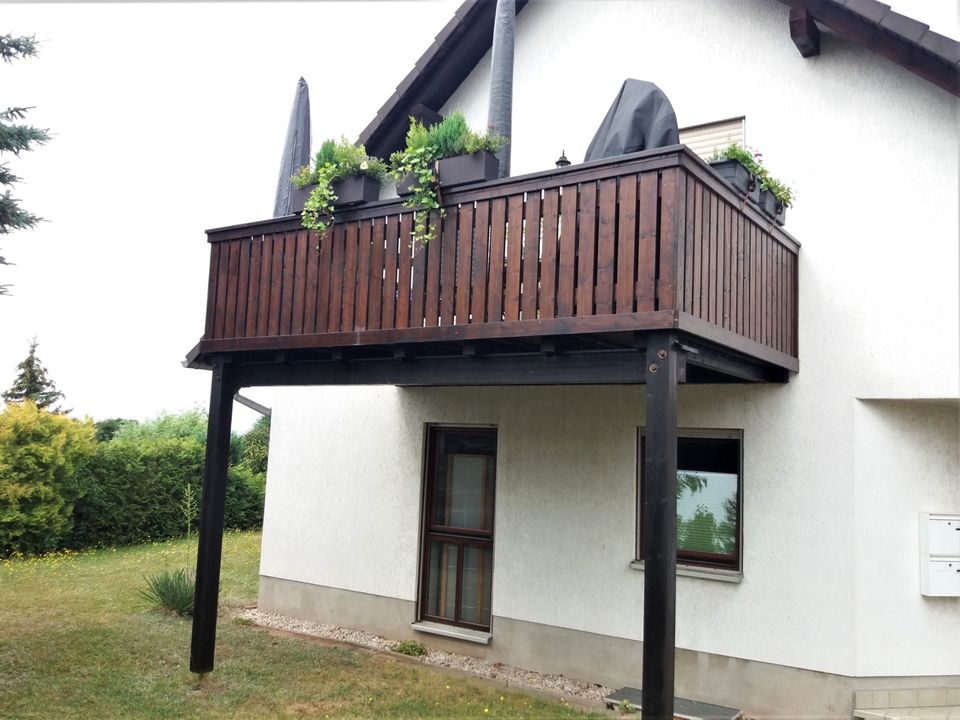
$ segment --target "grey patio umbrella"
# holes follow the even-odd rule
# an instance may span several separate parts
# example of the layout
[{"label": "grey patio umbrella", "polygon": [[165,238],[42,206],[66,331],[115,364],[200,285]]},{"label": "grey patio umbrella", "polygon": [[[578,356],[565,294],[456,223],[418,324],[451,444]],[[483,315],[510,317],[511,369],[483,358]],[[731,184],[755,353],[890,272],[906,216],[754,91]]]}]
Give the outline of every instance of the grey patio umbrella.
[{"label": "grey patio umbrella", "polygon": [[309,93],[306,81],[301,77],[298,82],[288,127],[278,179],[273,217],[279,217],[292,214],[292,198],[294,187],[291,178],[300,168],[310,162],[310,116]]}]

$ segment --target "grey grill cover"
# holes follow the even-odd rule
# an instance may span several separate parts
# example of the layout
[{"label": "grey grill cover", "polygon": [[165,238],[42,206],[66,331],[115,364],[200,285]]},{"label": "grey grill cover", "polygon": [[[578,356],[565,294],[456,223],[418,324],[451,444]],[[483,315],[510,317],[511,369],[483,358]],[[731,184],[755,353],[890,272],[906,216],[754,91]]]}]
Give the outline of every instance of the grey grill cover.
[{"label": "grey grill cover", "polygon": [[596,160],[661,147],[679,144],[679,135],[676,117],[670,101],[657,85],[650,82],[633,79],[626,79],[588,148],[584,161]]}]

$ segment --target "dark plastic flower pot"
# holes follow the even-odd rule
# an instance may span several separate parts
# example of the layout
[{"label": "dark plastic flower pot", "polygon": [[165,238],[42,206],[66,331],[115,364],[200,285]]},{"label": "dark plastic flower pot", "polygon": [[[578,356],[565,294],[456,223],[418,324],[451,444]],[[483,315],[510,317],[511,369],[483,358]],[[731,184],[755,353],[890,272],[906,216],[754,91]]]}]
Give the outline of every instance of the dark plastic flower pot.
[{"label": "dark plastic flower pot", "polygon": [[438,166],[439,184],[446,188],[471,183],[493,180],[497,178],[499,170],[499,162],[495,156],[486,152],[479,152],[440,160]]},{"label": "dark plastic flower pot", "polygon": [[399,181],[396,185],[396,192],[399,197],[405,197],[413,193],[414,177],[412,173],[405,173],[402,180]]},{"label": "dark plastic flower pot", "polygon": [[334,206],[343,206],[375,201],[379,199],[380,183],[376,180],[365,175],[343,178],[332,183],[332,191],[338,197]]},{"label": "dark plastic flower pot", "polygon": [[746,167],[736,160],[731,160],[727,159],[710,163],[712,169],[716,172],[741,195],[747,195],[749,191],[750,180],[751,176]]},{"label": "dark plastic flower pot", "polygon": [[294,187],[291,194],[291,212],[296,213],[300,213],[303,211],[306,200],[308,199],[315,185],[315,183],[301,188]]},{"label": "dark plastic flower pot", "polygon": [[777,225],[782,226],[785,224],[785,217],[787,206],[783,203],[777,200],[775,211],[776,213],[774,217],[774,220]]},{"label": "dark plastic flower pot", "polygon": [[759,197],[759,209],[766,215],[771,218],[775,218],[777,214],[777,203],[776,196],[770,190],[761,190]]}]

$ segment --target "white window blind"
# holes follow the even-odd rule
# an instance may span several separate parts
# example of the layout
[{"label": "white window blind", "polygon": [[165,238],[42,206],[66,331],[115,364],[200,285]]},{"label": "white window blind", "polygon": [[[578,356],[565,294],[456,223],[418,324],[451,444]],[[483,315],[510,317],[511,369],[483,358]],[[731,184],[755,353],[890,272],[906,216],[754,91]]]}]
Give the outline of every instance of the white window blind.
[{"label": "white window blind", "polygon": [[679,129],[679,137],[680,143],[686,145],[702,159],[707,160],[714,154],[715,150],[719,150],[732,143],[744,144],[744,135],[745,118],[741,117]]}]

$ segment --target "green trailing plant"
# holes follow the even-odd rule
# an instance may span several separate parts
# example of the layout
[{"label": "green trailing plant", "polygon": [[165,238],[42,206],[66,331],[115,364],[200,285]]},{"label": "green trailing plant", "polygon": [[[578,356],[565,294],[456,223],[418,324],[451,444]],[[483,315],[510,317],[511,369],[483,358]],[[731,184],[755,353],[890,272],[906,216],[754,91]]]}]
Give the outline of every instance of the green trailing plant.
[{"label": "green trailing plant", "polygon": [[404,150],[393,153],[390,158],[391,174],[398,184],[406,180],[411,180],[411,193],[403,203],[405,207],[417,210],[412,235],[415,242],[425,243],[432,239],[433,233],[430,224],[431,217],[441,218],[445,215],[440,202],[436,164],[441,159],[484,151],[496,154],[507,141],[503,136],[488,133],[480,134],[469,128],[462,112],[456,111],[438,123],[427,127],[411,116]]},{"label": "green trailing plant", "polygon": [[422,643],[412,640],[404,640],[393,645],[391,649],[395,652],[414,657],[418,657],[426,655],[428,651]]},{"label": "green trailing plant", "polygon": [[301,218],[303,226],[313,230],[322,235],[334,220],[334,207],[338,198],[333,189],[333,183],[344,178],[359,176],[367,176],[383,184],[388,175],[388,169],[386,163],[378,157],[368,155],[364,146],[351,144],[345,136],[338,141],[327,139],[321,146],[320,150],[316,153],[313,166],[305,166],[292,178],[295,185],[300,188],[314,185],[311,193],[305,203]]},{"label": "green trailing plant", "polygon": [[194,578],[183,568],[171,571],[167,570],[154,574],[143,576],[148,588],[140,591],[140,597],[157,608],[174,614],[180,617],[188,617],[193,615],[194,597]]},{"label": "green trailing plant", "polygon": [[789,186],[771,175],[768,169],[764,166],[762,153],[736,143],[732,143],[722,150],[716,151],[710,159],[712,161],[725,160],[734,160],[743,165],[758,181],[761,189],[770,191],[780,204],[788,207],[792,205],[794,198],[794,192]]}]

